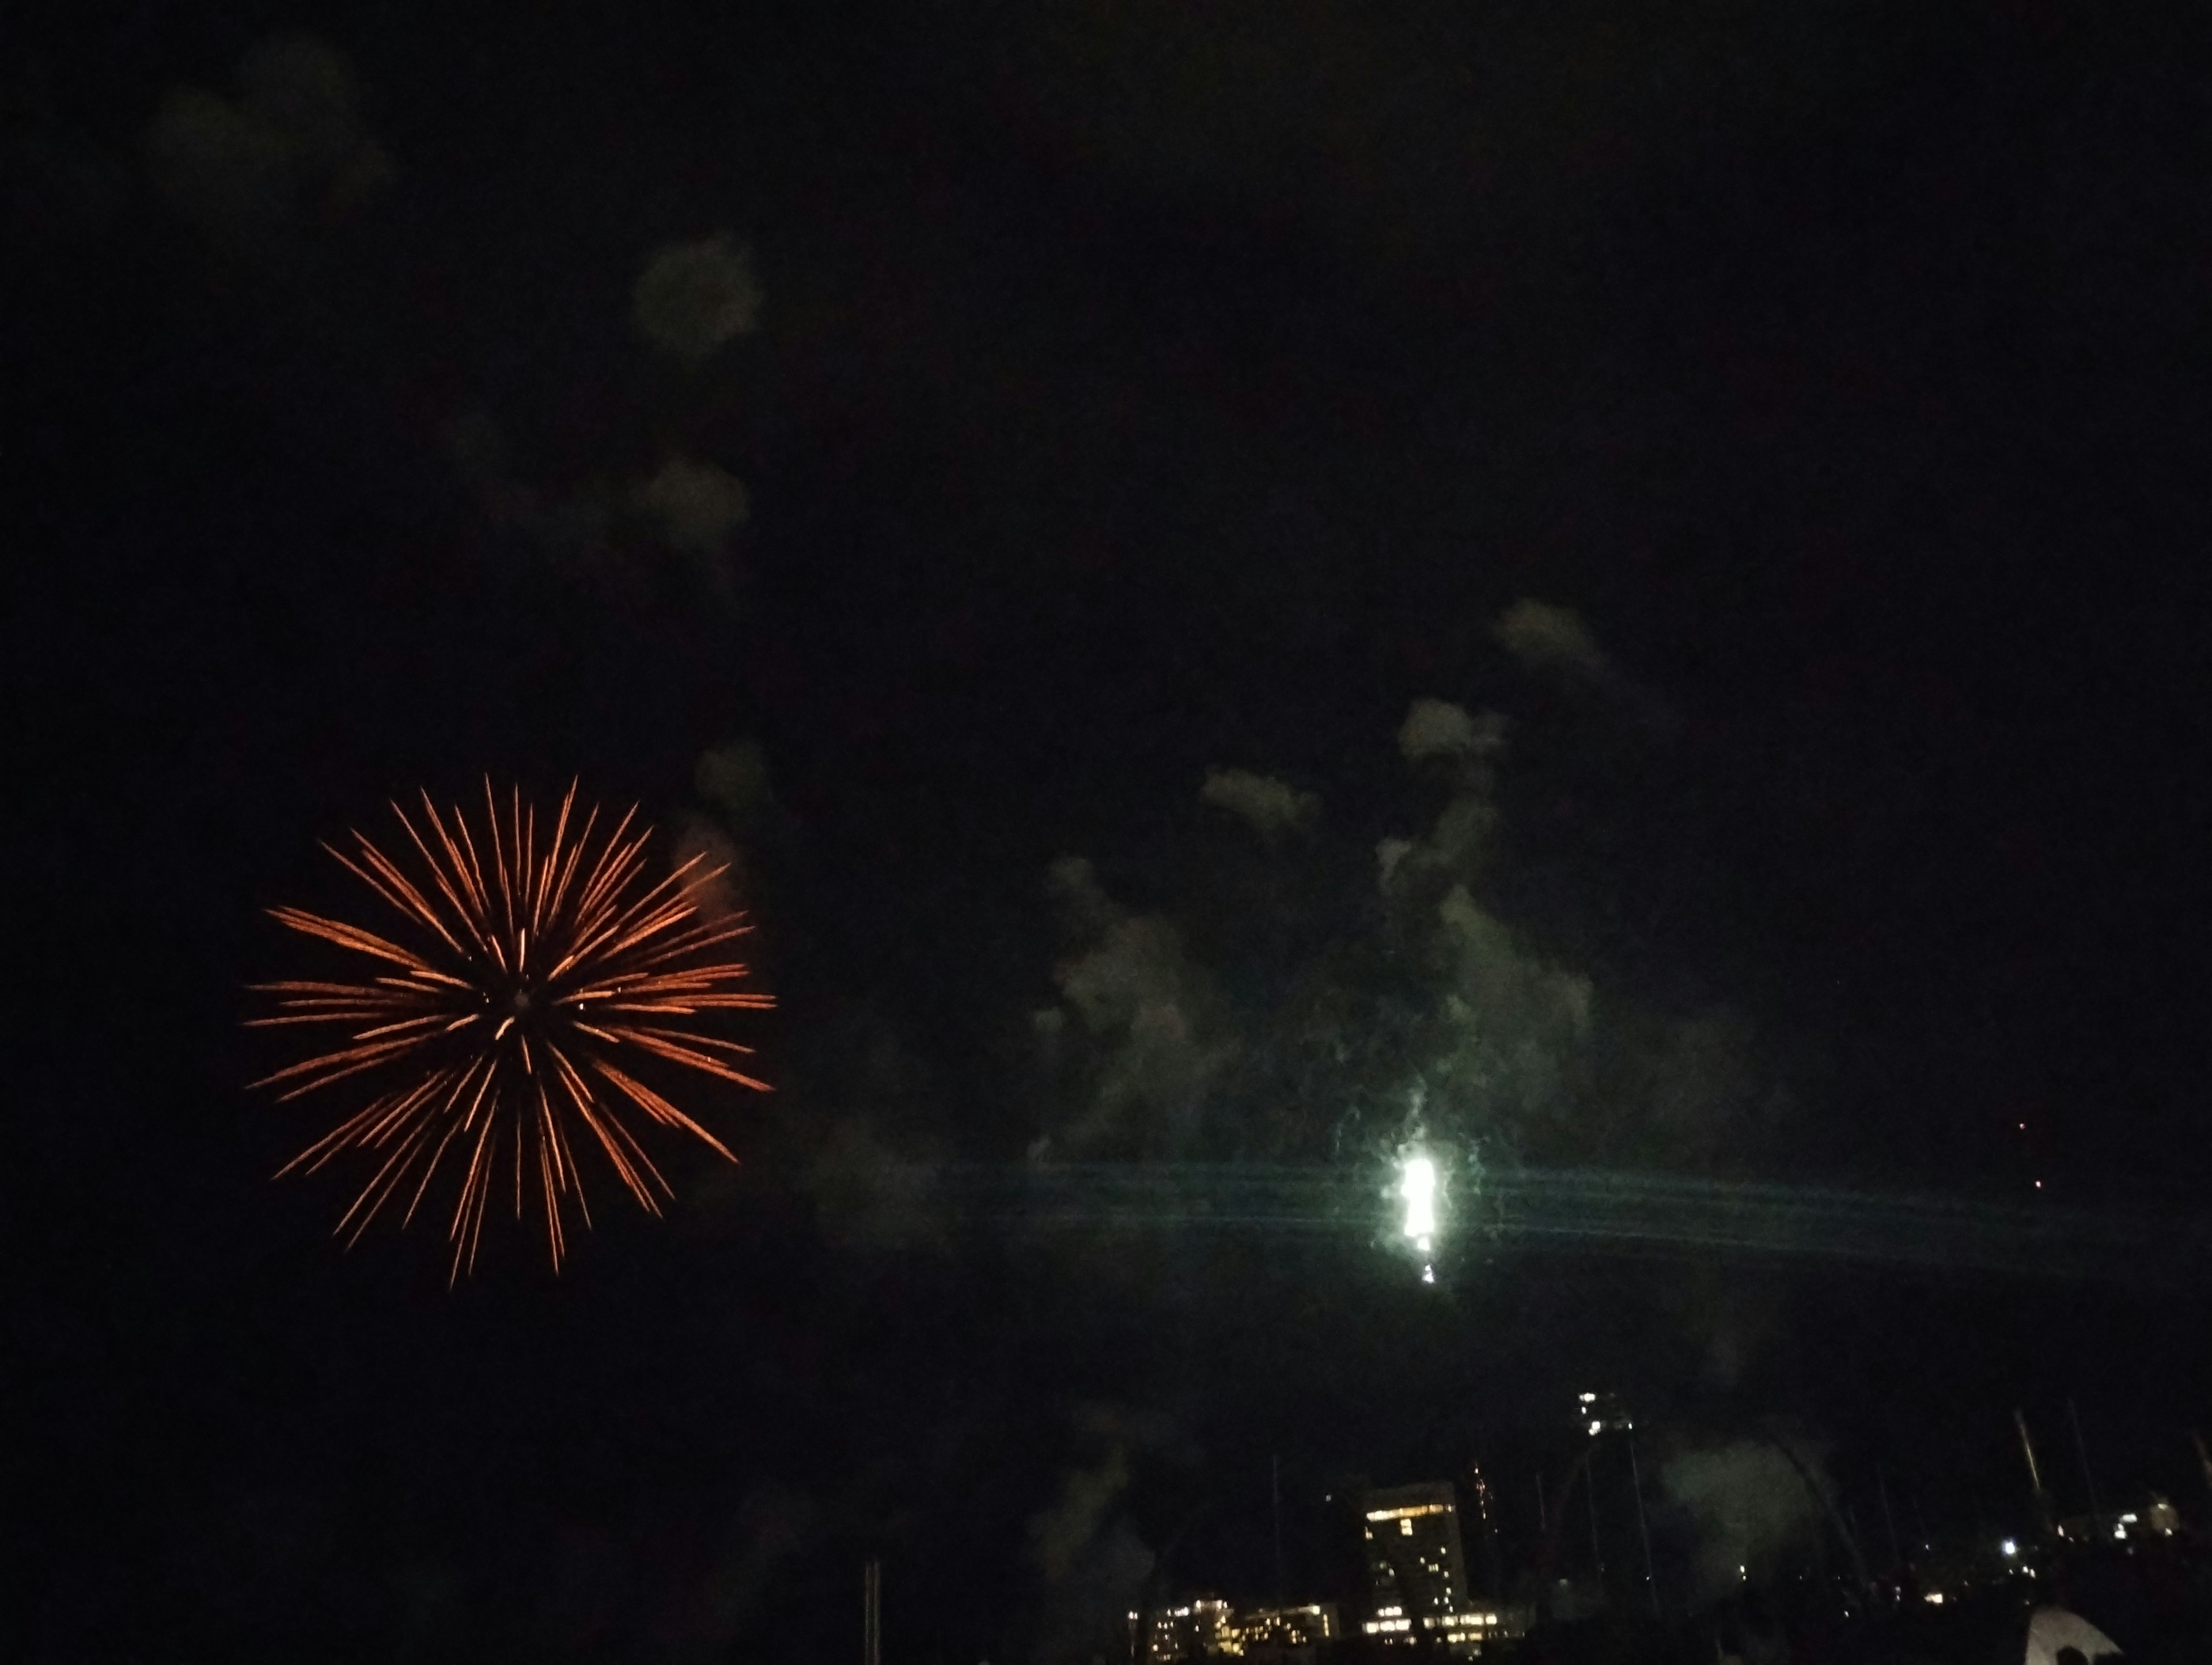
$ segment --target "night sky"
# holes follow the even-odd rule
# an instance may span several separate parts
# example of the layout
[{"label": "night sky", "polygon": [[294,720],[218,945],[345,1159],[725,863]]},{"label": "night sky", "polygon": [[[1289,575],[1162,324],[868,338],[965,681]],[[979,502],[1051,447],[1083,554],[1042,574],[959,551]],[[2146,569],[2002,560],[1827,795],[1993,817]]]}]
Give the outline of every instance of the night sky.
[{"label": "night sky", "polygon": [[[2212,1392],[2202,1261],[2144,1227],[2147,1262],[2095,1276],[1463,1235],[1429,1287],[1388,1241],[1388,1159],[1416,1134],[1453,1152],[1460,1184],[1565,1170],[1916,1194],[2136,1223],[2197,1215],[2208,1173],[2206,554],[2212,546],[2212,44],[2185,6],[1162,4],[206,8],[88,2],[7,29],[0,454],[9,481],[15,1016],[9,1170],[18,1595],[24,1658],[828,1658],[858,1649],[860,1564],[884,1559],[887,1650],[906,1660],[1082,1660],[1139,1588],[1269,1594],[1268,1462],[1280,1459],[1291,1584],[1333,1577],[1331,1495],[1486,1468],[1519,1555],[1534,1547],[1534,1475],[1573,1454],[1572,1393],[1601,1385],[1636,1404],[1651,1468],[1787,1425],[1863,1516],[1879,1463],[1942,1532],[2022,1516],[2013,1407],[2057,1454],[2073,1397],[2111,1494],[2205,1502],[2185,1437]],[[777,1093],[695,1095],[743,1164],[672,1149],[668,1218],[605,1201],[557,1279],[514,1231],[451,1294],[436,1228],[332,1244],[343,1179],[269,1179],[322,1120],[246,1090],[278,1054],[241,1028],[249,984],[301,964],[268,906],[357,907],[316,842],[486,776],[641,806],[669,836],[734,850],[779,1011],[751,1027]],[[1022,1220],[1002,1199],[1061,1164],[1218,1188],[1277,1167],[1374,1181],[1372,1230],[1218,1229],[1163,1217]],[[757,290],[689,355],[639,299],[664,256]],[[1665,1576],[1691,1600],[1700,1526],[1659,1496]]]}]

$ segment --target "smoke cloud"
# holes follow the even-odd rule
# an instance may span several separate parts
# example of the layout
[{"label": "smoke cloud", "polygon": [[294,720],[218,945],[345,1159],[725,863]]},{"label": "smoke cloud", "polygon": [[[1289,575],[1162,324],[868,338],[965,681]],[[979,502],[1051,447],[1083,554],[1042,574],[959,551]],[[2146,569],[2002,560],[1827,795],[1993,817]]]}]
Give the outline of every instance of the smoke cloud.
[{"label": "smoke cloud", "polygon": [[1042,1600],[1036,1655],[1041,1661],[1085,1656],[1109,1645],[1127,1612],[1139,1604],[1156,1558],[1137,1534],[1121,1507],[1130,1485],[1132,1454],[1157,1436],[1157,1431],[1115,1407],[1093,1406],[1080,1408],[1074,1416],[1079,1441],[1093,1449],[1088,1460],[1066,1471],[1054,1499],[1029,1520],[1025,1534],[1030,1557],[1039,1575]]},{"label": "smoke cloud", "polygon": [[731,741],[706,750],[695,768],[694,788],[738,837],[755,841],[786,829],[788,818],[774,790],[765,750],[757,740],[747,738]]},{"label": "smoke cloud", "polygon": [[672,854],[674,868],[681,871],[691,863],[682,884],[685,899],[706,918],[722,919],[744,908],[747,875],[742,851],[720,829],[704,818],[693,814],[680,823]]},{"label": "smoke cloud", "polygon": [[1477,759],[1492,757],[1503,749],[1505,733],[1505,719],[1488,711],[1478,718],[1457,705],[1431,697],[1414,701],[1398,733],[1399,750],[1410,763],[1440,757]]},{"label": "smoke cloud", "polygon": [[146,133],[145,152],[149,178],[160,199],[226,253],[240,254],[258,250],[303,213],[337,217],[381,191],[395,177],[390,157],[366,128],[358,84],[343,54],[313,35],[289,34],[263,41],[247,52],[235,71],[234,99],[196,87],[174,88],[159,105]]},{"label": "smoke cloud", "polygon": [[1570,608],[1525,598],[1511,605],[1498,619],[1492,632],[1499,645],[1525,668],[1603,686],[1610,685],[1615,676],[1613,664],[1580,616]]},{"label": "smoke cloud", "polygon": [[1209,771],[1200,792],[1202,802],[1224,810],[1243,820],[1270,844],[1310,826],[1320,811],[1320,798],[1313,793],[1297,791],[1281,781],[1246,770],[1214,769]]},{"label": "smoke cloud", "polygon": [[1492,638],[1524,670],[1571,689],[1586,690],[1609,701],[1619,714],[1631,718],[1654,738],[1668,738],[1675,729],[1676,719],[1665,702],[1626,672],[1605,650],[1580,614],[1568,607],[1524,597],[1506,610],[1493,624]]},{"label": "smoke cloud", "polygon": [[[1433,697],[1413,702],[1396,736],[1414,793],[1431,795],[1426,823],[1380,840],[1364,874],[1322,835],[1306,796],[1263,775],[1216,769],[1200,795],[1252,823],[1267,847],[1298,827],[1312,839],[1311,861],[1295,898],[1268,884],[1210,872],[1195,932],[1169,914],[1133,914],[1108,895],[1088,861],[1057,863],[1049,881],[1076,948],[1055,969],[1060,1001],[1032,1015],[1033,1035],[1054,1081],[1042,1115],[1039,1154],[1074,1158],[1237,1151],[1298,1160],[1344,1150],[1346,1139],[1395,1140],[1414,1128],[1493,1162],[1607,1166],[1686,1173],[1752,1167],[1796,1114],[1742,1017],[1720,1006],[1673,1009],[1607,978],[1545,935],[1546,920],[1508,912],[1513,875],[1498,781],[1508,762],[1505,719]],[[1247,924],[1238,907],[1267,911]]]},{"label": "smoke cloud", "polygon": [[727,556],[730,543],[750,514],[750,499],[744,485],[729,472],[713,463],[678,456],[669,460],[651,477],[632,492],[631,508],[646,516],[671,550],[689,558],[712,590],[727,599],[733,579]]},{"label": "smoke cloud", "polygon": [[[1688,1515],[1697,1532],[1696,1574],[1700,1599],[1714,1600],[1750,1583],[1767,1582],[1812,1551],[1821,1528],[1824,1509],[1794,1463],[1776,1445],[1764,1441],[1739,1440],[1679,1452],[1664,1461],[1660,1476],[1663,1491]],[[1817,1481],[1819,1466],[1808,1459]]]},{"label": "smoke cloud", "polygon": [[1086,1086],[1044,1132],[1045,1149],[1058,1156],[1137,1155],[1184,1148],[1196,1131],[1201,1103],[1237,1052],[1212,978],[1188,956],[1178,928],[1161,917],[1131,915],[1104,891],[1090,861],[1066,857],[1051,868],[1048,884],[1080,946],[1054,974],[1064,1004],[1036,1019],[1039,1039],[1078,1070]]},{"label": "smoke cloud", "polygon": [[743,484],[716,464],[680,457],[671,459],[649,479],[638,485],[633,495],[633,505],[653,520],[669,546],[680,553],[701,556],[719,556],[750,514],[750,500]]},{"label": "smoke cloud", "polygon": [[756,329],[762,297],[749,256],[726,232],[702,240],[665,244],[653,252],[633,289],[632,320],[638,332],[653,349],[690,367],[703,364],[732,339]]}]

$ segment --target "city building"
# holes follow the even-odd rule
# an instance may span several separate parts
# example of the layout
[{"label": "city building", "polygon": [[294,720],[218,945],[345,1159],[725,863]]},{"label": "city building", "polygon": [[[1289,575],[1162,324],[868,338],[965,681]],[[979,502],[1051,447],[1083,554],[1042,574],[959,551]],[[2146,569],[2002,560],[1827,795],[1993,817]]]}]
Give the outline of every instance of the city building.
[{"label": "city building", "polygon": [[1443,1644],[1454,1654],[1468,1657],[1482,1653],[1485,1646],[1525,1632],[1528,1614],[1474,1598],[1468,1587],[1455,1493],[1448,1482],[1368,1492],[1358,1501],[1370,1609],[1361,1627],[1364,1636],[1382,1644]]},{"label": "city building", "polygon": [[[1164,1665],[1224,1657],[1306,1665],[1318,1658],[1323,1645],[1341,1635],[1336,1607],[1329,1602],[1238,1610],[1222,1600],[1201,1598],[1176,1603],[1153,1612],[1150,1637],[1141,1656],[1148,1665]],[[1142,1621],[1139,1613],[1127,1615],[1132,1632]]]},{"label": "city building", "polygon": [[1590,1391],[1583,1393],[1577,1396],[1576,1420],[1586,1425],[1587,1435],[1594,1438],[1604,1433],[1632,1431],[1634,1425],[1632,1419],[1617,1394]]},{"label": "city building", "polygon": [[1304,1665],[1320,1657],[1325,1645],[1340,1636],[1337,1610],[1334,1603],[1312,1603],[1299,1606],[1264,1607],[1237,1613],[1233,1620],[1234,1646],[1226,1650],[1250,1660]]},{"label": "city building", "polygon": [[1366,1633],[1382,1637],[1416,1637],[1436,1627],[1425,1622],[1458,1612],[1466,1603],[1468,1589],[1455,1496],[1448,1482],[1366,1492],[1359,1502],[1370,1615]]},{"label": "city building", "polygon": [[[1147,1665],[1176,1665],[1176,1662],[1194,1661],[1221,1654],[1231,1629],[1232,1610],[1225,1601],[1200,1598],[1157,1608],[1151,1616],[1151,1634],[1146,1640],[1141,1656]],[[1142,1622],[1140,1614],[1132,1611],[1127,1619],[1133,1631]]]}]

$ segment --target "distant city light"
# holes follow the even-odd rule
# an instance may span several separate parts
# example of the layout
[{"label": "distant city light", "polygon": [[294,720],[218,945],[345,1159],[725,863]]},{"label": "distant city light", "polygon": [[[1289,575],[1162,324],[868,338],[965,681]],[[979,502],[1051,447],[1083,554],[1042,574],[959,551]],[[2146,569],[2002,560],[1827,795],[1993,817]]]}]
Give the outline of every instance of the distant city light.
[{"label": "distant city light", "polygon": [[1929,1604],[1942,1605],[1945,1599],[1942,1591],[1931,1590],[1925,1593],[1925,1600]]},{"label": "distant city light", "polygon": [[1601,1422],[1595,1420],[1589,1424],[1589,1432],[1591,1437],[1595,1437],[1601,1432],[1603,1425]]},{"label": "distant city light", "polygon": [[2008,1538],[2002,1540],[2001,1547],[2002,1554],[2008,1558],[2016,1557],[2018,1553],[2018,1545],[2015,1540]]}]

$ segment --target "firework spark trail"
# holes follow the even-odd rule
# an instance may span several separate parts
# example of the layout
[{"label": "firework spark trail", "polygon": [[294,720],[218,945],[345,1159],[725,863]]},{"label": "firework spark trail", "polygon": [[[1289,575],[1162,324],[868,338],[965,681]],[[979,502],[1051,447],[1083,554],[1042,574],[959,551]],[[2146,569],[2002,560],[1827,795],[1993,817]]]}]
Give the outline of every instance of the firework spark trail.
[{"label": "firework spark trail", "polygon": [[[1510,1249],[1665,1255],[1683,1253],[2148,1283],[2202,1281],[2212,1269],[2212,1220],[2125,1215],[2043,1206],[2015,1206],[1954,1198],[1590,1170],[1524,1169],[1485,1171],[1446,1224],[1446,1233]],[[1182,1231],[1237,1236],[1376,1237],[1395,1230],[1400,1210],[1383,1167],[1286,1166],[1230,1163],[1132,1163],[1055,1165],[945,1165],[915,1170],[914,1179],[954,1210],[1024,1231]]]},{"label": "firework spark trail", "polygon": [[638,1203],[655,1215],[673,1191],[624,1117],[629,1113],[692,1136],[734,1162],[726,1144],[615,1056],[628,1052],[760,1091],[768,1085],[726,1060],[752,1048],[693,1028],[702,1014],[770,1008],[774,998],[746,986],[750,969],[721,951],[751,929],[740,916],[704,917],[690,897],[723,872],[695,856],[656,882],[647,882],[650,829],[636,828],[635,807],[594,843],[600,812],[592,807],[574,828],[577,789],[572,785],[541,848],[537,811],[514,792],[503,816],[487,780],[483,825],[474,829],[458,805],[444,813],[423,793],[419,820],[392,805],[407,841],[398,860],[356,829],[351,853],[324,848],[399,918],[394,936],[292,907],[268,910],[287,929],[374,963],[360,981],[287,980],[253,986],[277,1007],[248,1027],[333,1026],[348,1031],[332,1045],[254,1082],[286,1103],[382,1071],[380,1091],[279,1170],[313,1172],[356,1150],[378,1162],[337,1226],[349,1245],[405,1190],[402,1224],[410,1222],[450,1153],[463,1169],[450,1226],[453,1279],[473,1264],[495,1186],[508,1161],[517,1219],[528,1189],[540,1200],[554,1267],[565,1258],[567,1207],[591,1225],[573,1133],[580,1127]]}]

